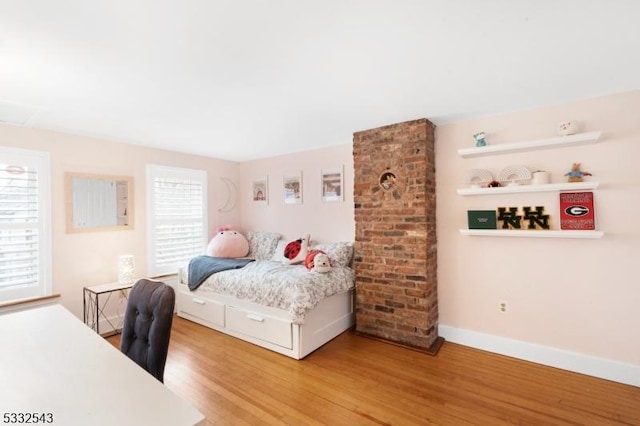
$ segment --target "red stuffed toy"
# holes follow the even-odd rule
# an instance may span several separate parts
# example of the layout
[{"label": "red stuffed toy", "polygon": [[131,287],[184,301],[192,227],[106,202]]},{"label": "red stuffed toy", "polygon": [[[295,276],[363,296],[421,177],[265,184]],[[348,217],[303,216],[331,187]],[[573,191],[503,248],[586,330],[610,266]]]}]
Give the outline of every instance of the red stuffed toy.
[{"label": "red stuffed toy", "polygon": [[305,259],[308,252],[308,247],[310,239],[310,235],[306,235],[304,238],[300,238],[296,240],[290,242],[285,246],[284,253],[285,258],[284,263],[289,264],[293,264],[302,263]]},{"label": "red stuffed toy", "polygon": [[328,257],[324,251],[316,249],[311,249],[308,253],[305,258],[304,262],[304,266],[310,271],[324,273],[331,271],[331,266]]}]

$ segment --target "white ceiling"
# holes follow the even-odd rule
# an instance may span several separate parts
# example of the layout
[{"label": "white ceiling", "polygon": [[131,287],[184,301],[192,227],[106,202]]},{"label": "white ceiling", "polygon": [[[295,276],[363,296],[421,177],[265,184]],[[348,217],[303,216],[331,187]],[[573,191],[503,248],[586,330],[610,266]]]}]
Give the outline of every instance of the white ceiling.
[{"label": "white ceiling", "polygon": [[640,78],[640,0],[235,0],[0,0],[0,121],[233,160],[239,161],[351,142],[353,132],[425,116],[438,124],[463,118],[565,102],[636,89]]}]

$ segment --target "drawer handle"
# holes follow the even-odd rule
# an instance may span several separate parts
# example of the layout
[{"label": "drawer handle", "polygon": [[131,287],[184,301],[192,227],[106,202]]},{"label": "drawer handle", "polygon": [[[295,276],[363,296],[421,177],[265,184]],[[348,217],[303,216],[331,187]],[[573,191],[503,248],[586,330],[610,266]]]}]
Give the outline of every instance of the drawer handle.
[{"label": "drawer handle", "polygon": [[264,318],[257,315],[251,314],[247,314],[247,318],[251,320],[259,322],[263,322],[264,320]]},{"label": "drawer handle", "polygon": [[201,305],[205,305],[205,301],[200,299],[194,298],[193,297],[192,301],[197,304]]}]

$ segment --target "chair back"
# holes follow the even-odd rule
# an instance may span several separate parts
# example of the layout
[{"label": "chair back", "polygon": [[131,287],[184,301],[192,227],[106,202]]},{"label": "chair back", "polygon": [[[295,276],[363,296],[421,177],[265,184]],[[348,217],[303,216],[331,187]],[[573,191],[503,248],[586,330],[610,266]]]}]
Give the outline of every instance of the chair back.
[{"label": "chair back", "polygon": [[172,287],[162,282],[142,279],[134,285],[130,291],[122,330],[121,343],[121,351],[160,381],[163,382],[164,372],[169,344],[175,301],[175,293]]}]

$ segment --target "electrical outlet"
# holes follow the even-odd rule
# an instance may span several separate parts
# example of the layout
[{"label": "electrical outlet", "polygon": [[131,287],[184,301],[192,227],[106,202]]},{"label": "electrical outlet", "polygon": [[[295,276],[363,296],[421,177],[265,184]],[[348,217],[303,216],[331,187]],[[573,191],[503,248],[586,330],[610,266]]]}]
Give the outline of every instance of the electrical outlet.
[{"label": "electrical outlet", "polygon": [[505,300],[499,302],[499,309],[501,313],[506,313],[507,311],[507,301],[503,301]]}]

